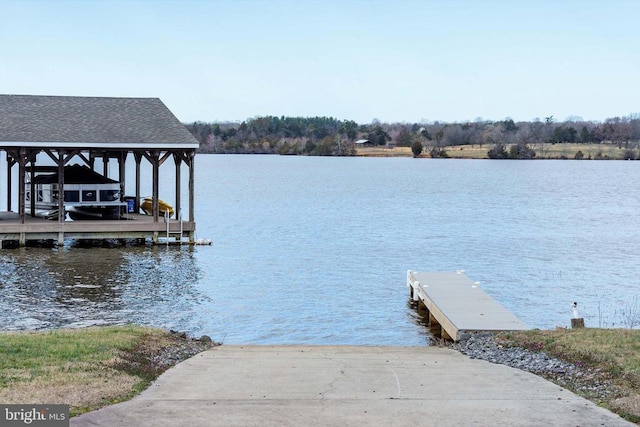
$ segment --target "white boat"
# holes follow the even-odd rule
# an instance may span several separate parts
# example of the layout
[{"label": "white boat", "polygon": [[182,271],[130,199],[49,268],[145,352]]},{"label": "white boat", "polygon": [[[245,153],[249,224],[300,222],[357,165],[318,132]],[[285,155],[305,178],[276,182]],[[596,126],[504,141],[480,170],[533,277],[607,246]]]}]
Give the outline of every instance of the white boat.
[{"label": "white boat", "polygon": [[[72,165],[64,167],[64,195],[63,204],[65,211],[72,220],[97,219],[120,219],[122,207],[127,205],[121,199],[119,182],[103,176],[88,167],[80,165]],[[31,202],[31,186],[33,181],[36,196],[35,205],[37,216],[49,219],[54,219],[58,218],[59,200],[59,188],[57,167],[41,167],[31,173],[30,180],[25,183],[25,198],[27,210]]]}]

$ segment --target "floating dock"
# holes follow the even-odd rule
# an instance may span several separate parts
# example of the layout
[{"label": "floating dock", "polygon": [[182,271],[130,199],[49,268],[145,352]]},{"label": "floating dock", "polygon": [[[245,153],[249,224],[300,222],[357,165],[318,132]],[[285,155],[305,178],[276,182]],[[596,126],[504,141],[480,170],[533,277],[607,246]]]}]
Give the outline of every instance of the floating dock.
[{"label": "floating dock", "polygon": [[411,298],[417,303],[419,312],[426,310],[425,316],[428,316],[430,326],[435,333],[440,332],[442,338],[458,341],[462,333],[466,332],[487,331],[503,331],[526,330],[530,329],[518,318],[481,289],[478,282],[473,282],[462,272],[418,272],[407,270],[407,285],[411,291]]}]

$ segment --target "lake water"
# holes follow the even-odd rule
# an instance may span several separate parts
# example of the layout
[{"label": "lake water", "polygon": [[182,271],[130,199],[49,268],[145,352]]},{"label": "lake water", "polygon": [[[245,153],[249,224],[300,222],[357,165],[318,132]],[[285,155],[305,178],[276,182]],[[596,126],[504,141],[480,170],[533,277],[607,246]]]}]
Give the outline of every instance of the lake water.
[{"label": "lake water", "polygon": [[[271,156],[198,155],[196,161],[196,203],[197,237],[213,238],[214,246],[82,248],[68,244],[58,249],[30,248],[0,251],[0,328],[7,331],[135,322],[207,335],[230,344],[319,344],[420,345],[428,343],[428,333],[409,304],[405,270],[432,271],[462,271],[531,327],[548,328],[568,325],[574,300],[588,326],[621,326],[640,293],[640,162],[606,161],[510,161],[391,158],[335,158]],[[172,189],[172,180],[162,186]]]}]

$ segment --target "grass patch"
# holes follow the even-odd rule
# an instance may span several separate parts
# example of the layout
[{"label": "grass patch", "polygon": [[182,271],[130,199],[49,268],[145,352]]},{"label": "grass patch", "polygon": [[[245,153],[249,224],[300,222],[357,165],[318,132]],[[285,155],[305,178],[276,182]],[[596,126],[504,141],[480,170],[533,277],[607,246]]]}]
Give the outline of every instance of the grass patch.
[{"label": "grass patch", "polygon": [[356,155],[364,157],[414,157],[410,147],[393,147],[389,148],[382,146],[376,147],[361,147],[356,149]]},{"label": "grass patch", "polygon": [[618,160],[622,159],[625,149],[621,148],[613,144],[588,144],[566,143],[545,143],[543,144],[534,144],[531,146],[536,152],[536,158],[547,158],[556,159],[561,158],[574,159],[579,150],[584,155],[583,159],[609,159]]},{"label": "grass patch", "polygon": [[596,369],[603,379],[614,385],[616,392],[611,398],[601,402],[595,402],[635,423],[640,423],[640,330],[626,329],[607,329],[585,328],[578,329],[537,330],[505,333],[500,336],[509,344],[526,348],[535,351],[543,351],[550,355],[562,360],[578,365]]},{"label": "grass patch", "polygon": [[55,403],[70,404],[72,416],[128,399],[145,388],[160,374],[170,366],[158,356],[165,349],[183,345],[186,339],[159,329],[128,325],[77,329],[65,329],[41,332],[0,333],[0,401],[6,403]]},{"label": "grass patch", "polygon": [[449,146],[444,148],[447,154],[450,158],[467,159],[488,159],[488,151],[493,148],[493,144],[489,145],[473,145],[453,146]]}]

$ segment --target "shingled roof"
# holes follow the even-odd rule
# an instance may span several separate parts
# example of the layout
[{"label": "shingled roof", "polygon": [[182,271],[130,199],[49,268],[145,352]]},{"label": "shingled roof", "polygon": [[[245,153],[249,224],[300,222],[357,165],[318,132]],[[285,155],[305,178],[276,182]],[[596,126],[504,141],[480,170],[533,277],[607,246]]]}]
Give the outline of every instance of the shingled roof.
[{"label": "shingled roof", "polygon": [[158,98],[77,97],[72,96],[0,95],[0,147],[38,146],[59,147],[99,148],[198,148],[198,142],[185,127]]}]

